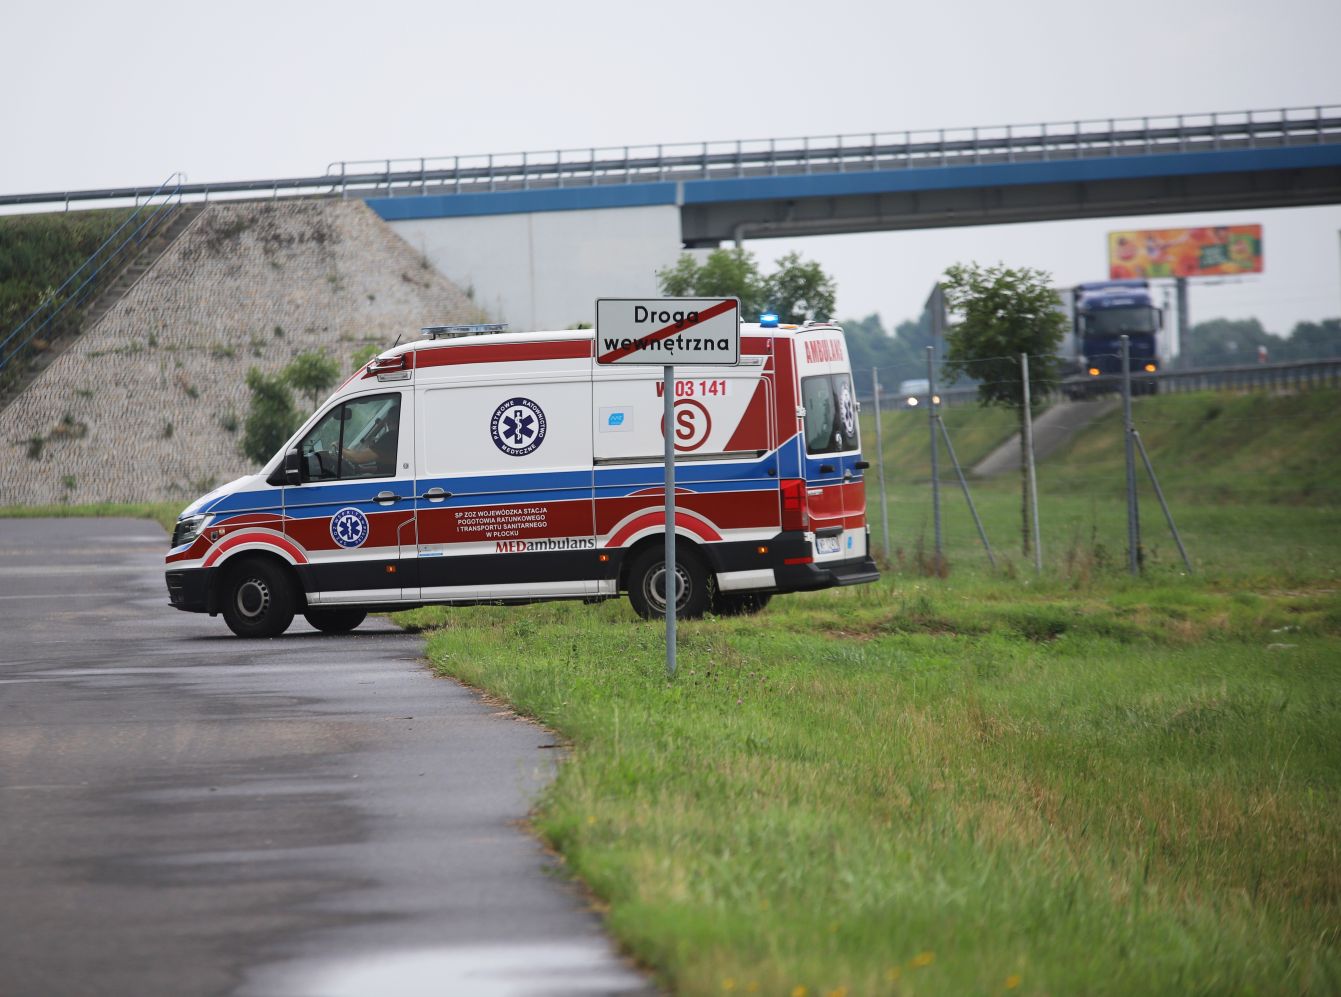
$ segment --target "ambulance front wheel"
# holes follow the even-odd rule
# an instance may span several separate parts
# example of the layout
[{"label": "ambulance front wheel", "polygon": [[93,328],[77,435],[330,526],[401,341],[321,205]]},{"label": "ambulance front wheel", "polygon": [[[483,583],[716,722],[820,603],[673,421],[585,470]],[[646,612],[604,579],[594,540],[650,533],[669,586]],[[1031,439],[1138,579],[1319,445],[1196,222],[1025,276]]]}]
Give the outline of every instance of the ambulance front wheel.
[{"label": "ambulance front wheel", "polygon": [[367,611],[355,609],[308,609],[303,614],[307,622],[316,629],[325,633],[340,634],[352,631],[366,619]]},{"label": "ambulance front wheel", "polygon": [[[666,611],[666,576],[664,550],[659,545],[646,549],[631,565],[628,578],[628,595],[634,610],[645,619],[664,618]],[[676,575],[678,579],[678,597],[676,601],[676,616],[681,619],[698,618],[706,613],[710,600],[708,573],[701,560],[692,550],[676,550]]]},{"label": "ambulance front wheel", "polygon": [[295,599],[291,581],[285,569],[270,559],[251,558],[229,568],[223,582],[221,609],[227,625],[238,637],[253,638],[275,637],[285,632],[295,616]]}]

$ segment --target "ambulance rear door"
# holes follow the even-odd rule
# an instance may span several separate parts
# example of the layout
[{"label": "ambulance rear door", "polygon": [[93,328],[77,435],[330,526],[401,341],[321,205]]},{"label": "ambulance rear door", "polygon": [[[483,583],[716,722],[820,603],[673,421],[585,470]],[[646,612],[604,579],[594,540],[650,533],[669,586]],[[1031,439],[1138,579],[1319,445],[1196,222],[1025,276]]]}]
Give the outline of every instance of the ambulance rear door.
[{"label": "ambulance rear door", "polygon": [[804,328],[796,333],[795,350],[803,418],[802,462],[806,484],[808,509],[815,540],[815,564],[866,556],[864,479],[857,418],[858,408],[845,341],[840,327],[824,325]]}]

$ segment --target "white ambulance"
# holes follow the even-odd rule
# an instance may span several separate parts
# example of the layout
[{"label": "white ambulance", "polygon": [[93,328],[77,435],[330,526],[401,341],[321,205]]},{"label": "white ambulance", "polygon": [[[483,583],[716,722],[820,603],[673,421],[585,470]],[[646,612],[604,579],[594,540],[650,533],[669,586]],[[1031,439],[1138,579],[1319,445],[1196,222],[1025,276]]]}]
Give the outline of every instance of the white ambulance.
[{"label": "white ambulance", "polygon": [[[424,329],[427,338],[383,352],[341,386],[259,473],[227,484],[192,503],[177,520],[165,566],[170,603],[180,610],[221,614],[239,637],[270,637],[284,632],[297,612],[322,631],[343,632],[356,627],[368,613],[436,604],[518,603],[567,598],[595,601],[627,593],[636,612],[649,618],[665,612],[663,385],[661,368],[596,365],[591,331],[509,333],[499,325]],[[843,332],[837,324],[743,324],[738,367],[675,368],[677,615],[757,612],[773,594],[869,582],[879,577],[869,549],[856,397]]]}]

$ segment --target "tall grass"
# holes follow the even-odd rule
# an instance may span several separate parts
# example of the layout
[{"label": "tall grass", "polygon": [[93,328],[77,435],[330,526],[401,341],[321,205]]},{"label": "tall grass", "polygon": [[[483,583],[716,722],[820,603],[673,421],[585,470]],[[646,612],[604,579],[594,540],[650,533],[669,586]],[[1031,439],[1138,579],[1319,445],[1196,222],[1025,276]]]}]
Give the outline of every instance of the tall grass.
[{"label": "tall grass", "polygon": [[1341,605],[1330,591],[1239,596],[1184,581],[1153,588],[1120,580],[1083,596],[1056,582],[1021,592],[998,581],[957,584],[905,581],[778,600],[760,617],[682,625],[680,676],[664,679],[660,628],[637,622],[624,604],[419,612],[443,624],[428,640],[434,667],[501,697],[570,738],[574,755],[542,802],[536,825],[602,901],[614,934],[678,993],[849,993],[1071,992],[1331,992],[1341,983],[1338,921],[1341,782]]}]

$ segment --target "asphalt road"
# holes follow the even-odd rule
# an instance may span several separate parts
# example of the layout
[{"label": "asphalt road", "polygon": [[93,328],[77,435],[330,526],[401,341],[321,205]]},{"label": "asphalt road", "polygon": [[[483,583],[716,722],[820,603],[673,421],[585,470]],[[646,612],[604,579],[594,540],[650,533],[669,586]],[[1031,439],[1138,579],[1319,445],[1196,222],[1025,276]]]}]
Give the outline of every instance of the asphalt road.
[{"label": "asphalt road", "polygon": [[421,641],[375,619],[348,636],[321,636],[298,619],[288,635],[271,641],[238,641],[220,620],[170,609],[161,573],[166,536],[148,520],[0,520],[0,992],[11,995],[374,994],[580,995],[647,992],[647,983],[617,957],[576,890],[551,874],[552,860],[517,824],[553,771],[556,755],[548,732],[503,714],[456,684],[432,677],[420,659]]}]

